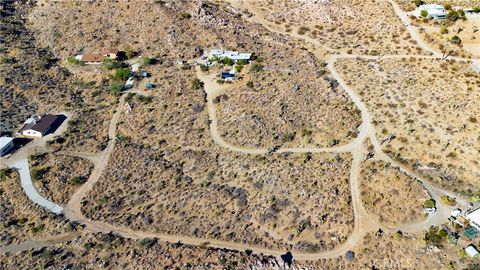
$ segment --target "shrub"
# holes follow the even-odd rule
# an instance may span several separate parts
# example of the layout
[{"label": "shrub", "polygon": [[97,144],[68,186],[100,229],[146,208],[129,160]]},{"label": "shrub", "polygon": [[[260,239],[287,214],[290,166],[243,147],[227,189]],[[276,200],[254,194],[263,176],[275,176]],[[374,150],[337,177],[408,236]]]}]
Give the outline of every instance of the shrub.
[{"label": "shrub", "polygon": [[206,72],[209,71],[209,67],[207,65],[203,64],[202,65],[201,63],[200,68],[202,72]]},{"label": "shrub", "polygon": [[71,185],[80,185],[86,182],[86,179],[83,177],[74,177],[70,179],[69,179],[68,183]]},{"label": "shrub", "polygon": [[71,56],[67,58],[67,62],[70,64],[75,65],[83,65],[85,64],[81,61],[77,59],[73,56]]},{"label": "shrub", "polygon": [[151,248],[154,244],[156,244],[158,239],[156,238],[142,238],[144,239],[140,239],[138,243],[143,247],[147,248]]},{"label": "shrub", "polygon": [[447,34],[449,31],[447,27],[446,26],[442,26],[440,30],[440,33],[443,34]]},{"label": "shrub", "polygon": [[124,53],[125,51],[125,56],[127,59],[131,59],[134,55],[134,53],[131,47],[127,47],[126,49],[125,47]]},{"label": "shrub", "polygon": [[290,133],[285,133],[282,137],[282,142],[286,142],[293,141],[295,138],[296,133],[294,132]]},{"label": "shrub", "polygon": [[115,82],[111,84],[110,89],[110,94],[115,95],[117,95],[123,88],[123,84],[121,83]]},{"label": "shrub", "polygon": [[431,208],[435,207],[436,203],[435,200],[431,199],[427,199],[424,203],[424,207],[427,208]]},{"label": "shrub", "polygon": [[413,0],[413,2],[417,7],[425,3],[421,0]]},{"label": "shrub", "polygon": [[184,12],[180,14],[180,19],[184,20],[185,19],[190,19],[192,17],[189,13],[185,12]]},{"label": "shrub", "polygon": [[144,57],[143,60],[143,65],[149,65],[153,63],[153,60],[152,59],[148,57]]},{"label": "shrub", "polygon": [[242,71],[243,67],[242,65],[235,65],[235,69],[237,73],[238,71],[238,73]]},{"label": "shrub", "polygon": [[36,168],[32,169],[31,174],[32,179],[35,181],[42,180],[44,177],[47,172],[48,174],[48,172],[50,168],[48,167],[39,167],[41,168]]},{"label": "shrub", "polygon": [[258,63],[253,63],[250,69],[250,72],[255,73],[257,73],[263,70],[263,65],[262,65]]},{"label": "shrub", "polygon": [[109,58],[105,58],[103,62],[102,61],[102,65],[105,69],[110,70],[114,69],[118,69],[122,67],[122,63]]},{"label": "shrub", "polygon": [[131,73],[130,69],[128,68],[119,68],[115,70],[114,78],[118,80],[122,80],[124,81],[128,79],[130,77]]},{"label": "shrub", "polygon": [[451,42],[455,44],[460,44],[461,42],[461,40],[459,36],[456,35],[451,38]]},{"label": "shrub", "polygon": [[428,11],[426,10],[421,10],[420,15],[421,17],[426,18],[428,15]]},{"label": "shrub", "polygon": [[137,95],[137,99],[144,104],[147,104],[151,102],[153,98],[151,96]]},{"label": "shrub", "polygon": [[192,85],[193,89],[197,90],[203,88],[204,84],[202,81],[197,78],[198,79],[194,79],[192,82]]},{"label": "shrub", "polygon": [[13,169],[7,168],[5,169],[0,170],[0,180],[6,180],[6,179],[13,171]]},{"label": "shrub", "polygon": [[247,87],[252,88],[254,87],[254,83],[252,81],[248,81],[246,84]]},{"label": "shrub", "polygon": [[440,197],[440,198],[442,202],[443,203],[450,206],[455,206],[456,204],[456,199],[454,198],[452,198],[448,196],[443,195],[441,196]]},{"label": "shrub", "polygon": [[225,57],[223,58],[219,61],[218,62],[225,65],[229,66],[233,66],[235,63],[233,59],[232,61],[232,59],[228,57]]}]

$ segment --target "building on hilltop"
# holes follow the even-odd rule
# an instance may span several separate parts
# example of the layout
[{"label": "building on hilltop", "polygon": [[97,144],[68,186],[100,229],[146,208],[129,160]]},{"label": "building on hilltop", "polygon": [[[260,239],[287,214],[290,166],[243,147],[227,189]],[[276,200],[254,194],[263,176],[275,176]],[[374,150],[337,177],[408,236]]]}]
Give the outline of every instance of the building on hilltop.
[{"label": "building on hilltop", "polygon": [[240,53],[236,51],[227,51],[215,49],[214,49],[210,51],[209,58],[213,58],[217,57],[221,59],[224,58],[229,58],[236,62],[240,60],[247,61],[249,61],[251,59],[252,55],[251,53]]},{"label": "building on hilltop", "polygon": [[446,8],[445,10],[444,6],[436,4],[423,4],[425,5],[420,5],[419,9],[420,11],[424,10],[428,12],[427,18],[436,19],[445,19],[447,15]]},{"label": "building on hilltop", "polygon": [[480,230],[480,208],[478,208],[472,211],[467,213],[466,216],[467,220],[469,221],[470,225],[474,227],[478,230]]},{"label": "building on hilltop", "polygon": [[14,148],[13,138],[11,137],[0,137],[0,157],[5,155]]},{"label": "building on hilltop", "polygon": [[44,114],[46,115],[30,118],[26,120],[24,127],[18,132],[22,135],[32,137],[42,137],[51,131],[53,131],[53,129],[60,119],[58,115]]}]

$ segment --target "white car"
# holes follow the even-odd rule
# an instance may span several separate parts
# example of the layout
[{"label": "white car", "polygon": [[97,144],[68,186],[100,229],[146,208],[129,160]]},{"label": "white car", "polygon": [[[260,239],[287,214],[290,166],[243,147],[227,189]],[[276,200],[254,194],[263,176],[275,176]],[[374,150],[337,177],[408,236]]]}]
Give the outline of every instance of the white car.
[{"label": "white car", "polygon": [[457,218],[460,214],[461,216],[462,210],[458,208],[456,209],[451,212],[451,216],[455,218]]},{"label": "white car", "polygon": [[428,214],[431,214],[436,212],[437,208],[435,207],[432,207],[428,208],[424,208],[424,212]]}]

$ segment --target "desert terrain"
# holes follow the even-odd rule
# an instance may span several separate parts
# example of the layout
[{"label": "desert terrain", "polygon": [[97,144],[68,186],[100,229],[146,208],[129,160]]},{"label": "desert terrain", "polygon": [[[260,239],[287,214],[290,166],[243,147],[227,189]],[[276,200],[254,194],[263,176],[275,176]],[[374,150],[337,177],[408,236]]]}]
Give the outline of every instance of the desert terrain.
[{"label": "desert terrain", "polygon": [[[15,143],[27,135],[17,133],[27,117],[49,113],[63,114],[67,119],[54,133],[27,140],[0,159],[0,196],[2,211],[0,246],[0,270],[39,267],[45,269],[97,268],[177,269],[479,269],[479,260],[467,254],[466,246],[479,247],[478,238],[467,238],[465,213],[479,207],[479,130],[480,73],[476,69],[476,20],[441,21],[410,18],[407,13],[415,8],[411,1],[378,0],[358,1],[206,1],[62,1],[38,0],[1,3],[0,69],[1,136],[15,136]],[[224,59],[210,56],[213,48],[249,54],[248,60]],[[101,60],[93,64],[76,57],[100,53]],[[460,8],[472,8],[478,1],[455,2]],[[102,55],[105,49],[115,53],[115,59]],[[459,35],[462,43],[451,43],[453,34]]]}]

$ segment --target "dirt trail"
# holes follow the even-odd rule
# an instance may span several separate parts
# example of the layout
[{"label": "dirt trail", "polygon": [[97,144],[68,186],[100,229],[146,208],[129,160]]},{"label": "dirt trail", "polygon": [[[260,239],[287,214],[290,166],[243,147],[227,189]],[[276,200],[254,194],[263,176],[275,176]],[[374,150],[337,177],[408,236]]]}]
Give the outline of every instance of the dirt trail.
[{"label": "dirt trail", "polygon": [[[436,187],[393,160],[383,152],[377,138],[368,109],[361,99],[345,82],[334,66],[336,60],[343,58],[359,58],[375,60],[390,58],[406,58],[410,57],[430,59],[440,59],[441,55],[428,47],[418,35],[413,27],[409,23],[405,14],[394,1],[389,0],[398,15],[407,28],[410,34],[424,50],[431,52],[433,56],[401,55],[368,56],[339,54],[328,56],[328,68],[333,76],[347,93],[361,112],[362,120],[357,138],[345,145],[331,148],[281,148],[275,152],[352,152],[353,158],[350,175],[350,184],[352,203],[355,219],[353,232],[347,240],[333,249],[316,253],[307,253],[292,251],[295,260],[315,260],[342,256],[348,251],[356,248],[361,241],[365,233],[381,228],[390,231],[401,230],[411,232],[420,232],[432,225],[438,225],[444,222],[451,208],[439,204],[439,211],[425,220],[415,223],[407,224],[394,228],[382,226],[368,216],[362,205],[358,182],[362,161],[365,156],[364,142],[369,139],[373,145],[376,158],[390,163],[410,175],[420,180],[432,197],[438,200],[438,196],[443,194],[455,197],[461,206],[466,206],[467,201],[448,191]],[[202,245],[206,243],[212,247],[231,249],[243,251],[248,250],[266,255],[279,256],[287,252],[250,245],[218,240],[131,230],[120,226],[111,225],[101,221],[90,221],[81,212],[81,203],[85,195],[99,180],[107,165],[115,144],[116,128],[126,97],[122,96],[109,128],[110,141],[106,149],[97,156],[80,153],[67,153],[88,158],[96,164],[88,181],[74,193],[64,210],[65,214],[70,220],[79,222],[85,225],[87,230],[95,232],[113,232],[127,238],[136,239],[151,237],[158,237],[160,241],[177,242],[193,245]],[[218,132],[213,99],[228,88],[218,86],[213,78],[202,73],[198,69],[197,76],[205,83],[204,87],[207,94],[207,105],[210,118],[210,133],[214,141],[219,145],[233,151],[251,154],[265,154],[269,149],[239,147],[226,142]],[[301,39],[318,47],[312,51],[317,55],[325,54],[325,48],[314,39],[290,33],[286,33],[276,28],[258,14],[254,14],[249,20],[263,25],[268,30],[284,35],[290,35],[296,38]],[[251,8],[249,1],[233,0],[234,6],[246,9]],[[449,59],[460,61],[472,61],[469,59],[450,57]]]}]

